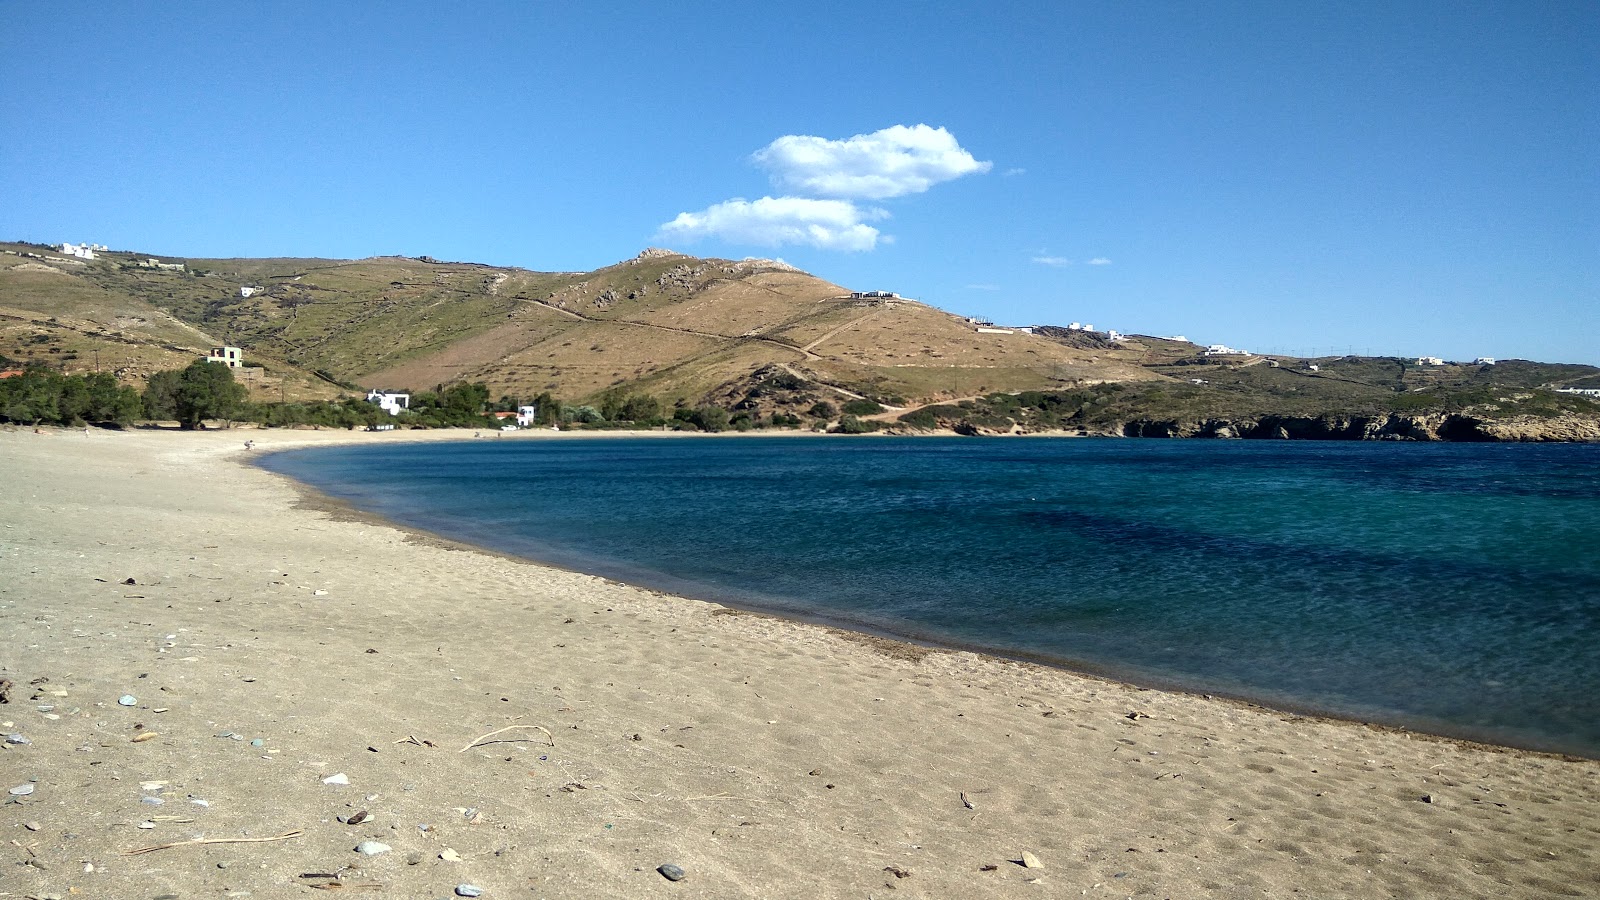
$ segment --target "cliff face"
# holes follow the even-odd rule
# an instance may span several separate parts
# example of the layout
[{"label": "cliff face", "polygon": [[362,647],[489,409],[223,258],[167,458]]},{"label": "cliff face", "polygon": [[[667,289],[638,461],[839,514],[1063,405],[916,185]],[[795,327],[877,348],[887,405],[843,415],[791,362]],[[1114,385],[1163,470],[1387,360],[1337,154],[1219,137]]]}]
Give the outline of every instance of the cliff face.
[{"label": "cliff face", "polygon": [[1370,416],[1323,415],[1314,417],[1268,416],[1252,419],[1187,421],[1167,420],[1137,420],[1124,423],[1119,434],[1131,437],[1179,437],[1320,440],[1384,440],[1478,442],[1600,442],[1600,421],[1580,416],[1538,417],[1524,416],[1505,419],[1489,419],[1457,414],[1404,415],[1391,414]]}]

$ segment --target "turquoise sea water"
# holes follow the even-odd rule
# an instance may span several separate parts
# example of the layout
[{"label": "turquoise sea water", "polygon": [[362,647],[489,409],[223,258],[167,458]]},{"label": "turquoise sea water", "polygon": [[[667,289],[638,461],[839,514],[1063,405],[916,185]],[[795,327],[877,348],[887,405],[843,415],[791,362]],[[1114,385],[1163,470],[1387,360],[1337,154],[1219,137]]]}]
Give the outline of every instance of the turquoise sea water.
[{"label": "turquoise sea water", "polygon": [[1032,658],[1121,677],[1513,745],[1600,757],[1600,446],[1007,439],[620,439],[498,440],[313,449],[268,455],[261,464],[401,523],[488,547],[674,592],[949,644]]}]

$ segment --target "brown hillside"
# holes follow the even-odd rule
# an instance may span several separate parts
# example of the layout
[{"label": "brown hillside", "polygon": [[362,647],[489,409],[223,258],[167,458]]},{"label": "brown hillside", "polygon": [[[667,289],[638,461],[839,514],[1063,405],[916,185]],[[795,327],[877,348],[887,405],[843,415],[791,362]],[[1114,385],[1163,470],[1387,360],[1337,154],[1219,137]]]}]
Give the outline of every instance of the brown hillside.
[{"label": "brown hillside", "polygon": [[604,392],[648,393],[668,403],[744,396],[750,386],[776,372],[808,383],[788,399],[871,396],[894,404],[1075,383],[1161,378],[1141,367],[1138,349],[1071,345],[1035,335],[979,333],[973,323],[920,303],[895,299],[851,299],[847,289],[775,261],[702,259],[659,249],[590,273],[546,273],[424,258],[316,259],[157,259],[168,268],[151,267],[147,253],[104,252],[91,261],[67,260],[39,245],[0,245],[0,352],[77,372],[92,367],[96,349],[132,382],[157,369],[177,367],[221,342],[244,347],[254,389],[289,397],[338,393],[334,384],[421,390],[461,380],[486,382],[494,396],[527,397],[546,391],[570,401],[592,400]]},{"label": "brown hillside", "polygon": [[771,261],[703,260],[664,251],[649,251],[637,258],[593,273],[542,297],[520,302],[500,325],[438,351],[363,375],[364,384],[430,386],[458,379],[486,381],[494,394],[528,395],[547,390],[573,399],[611,390],[652,393],[664,399],[693,401],[777,365],[818,383],[882,397],[928,399],[978,391],[1034,388],[1079,381],[1145,380],[1158,377],[1137,366],[1137,353],[1109,350],[1082,350],[1024,333],[980,335],[968,321],[913,301],[852,300],[844,288]]}]

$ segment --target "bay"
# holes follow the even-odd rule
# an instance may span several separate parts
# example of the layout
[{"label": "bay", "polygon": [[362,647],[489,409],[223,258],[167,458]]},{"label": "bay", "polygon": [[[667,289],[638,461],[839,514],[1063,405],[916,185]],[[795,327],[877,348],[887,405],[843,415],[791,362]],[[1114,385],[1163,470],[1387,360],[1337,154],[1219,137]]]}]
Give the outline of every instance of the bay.
[{"label": "bay", "polygon": [[335,447],[271,454],[260,464],[404,525],[513,554],[686,595],[934,643],[1027,658],[1153,685],[1229,695],[1285,707],[1518,746],[1600,757],[1600,446],[951,438],[794,439],[583,437]]}]

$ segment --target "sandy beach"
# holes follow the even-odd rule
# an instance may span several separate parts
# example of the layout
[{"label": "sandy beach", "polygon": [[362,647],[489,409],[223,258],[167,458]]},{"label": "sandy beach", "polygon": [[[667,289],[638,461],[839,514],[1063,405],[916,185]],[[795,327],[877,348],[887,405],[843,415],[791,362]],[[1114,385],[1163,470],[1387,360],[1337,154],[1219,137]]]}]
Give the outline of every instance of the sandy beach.
[{"label": "sandy beach", "polygon": [[5,679],[0,760],[0,898],[281,898],[356,891],[396,897],[634,897],[1575,897],[1600,895],[1600,762],[1462,743],[1116,683],[1035,665],[902,644],[734,610],[466,548],[349,515],[246,463],[250,453],[313,443],[458,438],[458,434],[239,430],[195,432],[0,431],[0,679]]}]

